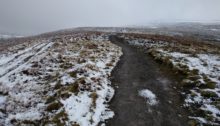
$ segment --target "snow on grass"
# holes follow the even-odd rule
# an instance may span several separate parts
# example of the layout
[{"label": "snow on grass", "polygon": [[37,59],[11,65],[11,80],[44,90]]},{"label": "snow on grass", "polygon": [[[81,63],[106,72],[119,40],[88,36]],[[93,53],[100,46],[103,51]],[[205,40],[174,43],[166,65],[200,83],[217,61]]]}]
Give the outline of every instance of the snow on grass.
[{"label": "snow on grass", "polygon": [[[220,81],[218,77],[220,77],[220,57],[219,55],[211,54],[197,54],[197,56],[196,57],[192,57],[189,55],[181,53],[173,52],[172,53],[168,53],[168,55],[172,56],[174,59],[174,61],[172,62],[176,63],[176,60],[181,59],[181,63],[186,65],[188,66],[190,70],[196,69],[199,70],[199,74],[204,74],[206,75],[212,80],[219,84],[220,84]],[[184,59],[186,60],[183,60]]]},{"label": "snow on grass", "polygon": [[33,109],[30,111],[29,111],[21,113],[17,113],[14,115],[9,115],[9,119],[24,120],[40,120],[41,118],[41,114],[36,108],[35,112]]},{"label": "snow on grass", "polygon": [[188,118],[193,119],[194,119],[202,123],[206,124],[207,122],[208,121],[203,118],[199,117],[191,117],[191,116]]},{"label": "snow on grass", "polygon": [[[185,106],[189,107],[191,106],[198,105],[198,104],[202,107],[198,107],[195,111],[202,110],[204,114],[205,112],[206,117],[199,115],[193,119],[195,119],[201,123],[215,124],[215,121],[220,120],[219,114],[219,107],[217,108],[216,106],[220,106],[216,102],[220,97],[219,91],[220,91],[220,60],[219,61],[220,57],[218,54],[197,54],[192,56],[191,54],[187,54],[176,52],[169,52],[160,50],[159,52],[163,55],[165,56],[169,56],[170,57],[170,61],[173,63],[174,67],[179,65],[179,64],[187,66],[187,67],[183,69],[191,71],[192,73],[189,72],[188,79],[187,77],[188,82],[184,82],[184,83],[188,83],[193,87],[190,91],[190,94],[187,94],[187,96],[185,100]],[[197,72],[193,72],[194,71],[199,71]]]},{"label": "snow on grass", "polygon": [[65,110],[66,111],[68,115],[69,121],[76,122],[81,126],[89,126],[90,124],[90,120],[92,119],[92,115],[90,111],[90,106],[91,108],[92,101],[87,92],[83,92],[85,93],[81,93],[77,96],[71,96],[67,99],[66,100],[62,100],[60,101],[64,104]]},{"label": "snow on grass", "polygon": [[206,111],[209,111],[213,113],[211,114],[215,117],[216,117],[220,115],[220,110],[213,105],[205,104],[204,107],[200,108]]},{"label": "snow on grass", "polygon": [[0,82],[0,89],[1,95],[7,99],[7,100],[4,101],[4,108],[2,108],[3,112],[3,114],[2,112],[4,118],[2,118],[1,124],[6,125],[12,125],[11,120],[21,120],[19,121],[31,119],[29,120],[33,120],[40,119],[41,111],[39,110],[43,108],[39,106],[41,104],[42,98],[41,100],[42,94],[38,94],[46,87],[43,85],[39,84],[38,79],[37,77],[33,77],[23,74],[24,69],[30,69],[31,67],[31,63],[39,58],[40,59],[45,56],[45,54],[49,47],[52,46],[52,43],[42,42],[44,43],[36,43],[36,45],[30,47],[29,48],[27,44],[27,48],[22,51],[18,51],[16,54],[9,52],[7,55],[10,57],[15,57],[6,63],[2,63],[0,67],[1,71]]},{"label": "snow on grass", "polygon": [[27,125],[31,124],[36,125],[70,125],[91,126],[95,126],[107,119],[113,117],[114,113],[109,109],[108,103],[114,95],[114,91],[109,80],[109,77],[113,68],[119,60],[120,56],[122,55],[121,48],[113,44],[102,37],[103,35],[77,33],[69,36],[58,37],[52,40],[38,41],[29,44],[25,43],[9,49],[10,51],[0,55],[0,119],[0,123],[7,126],[18,125]]},{"label": "snow on grass", "polygon": [[168,44],[168,42],[160,41],[154,41],[147,39],[131,39],[133,40],[128,39],[127,42],[128,40],[128,44],[136,46],[141,46],[147,48],[147,49],[157,47],[161,47],[169,45]]},{"label": "snow on grass", "polygon": [[[72,95],[66,99],[61,99],[61,102],[64,106],[65,112],[67,113],[70,123],[77,124],[83,126],[96,126],[99,122],[109,118],[113,117],[113,112],[108,109],[108,104],[105,104],[113,97],[114,91],[110,85],[110,81],[108,80],[108,76],[110,76],[112,70],[118,61],[121,54],[120,48],[117,47],[108,42],[98,42],[94,41],[86,42],[81,41],[77,44],[82,44],[83,48],[77,48],[80,50],[80,54],[75,56],[78,60],[78,64],[72,61],[68,62],[76,65],[75,66],[61,72],[60,71],[61,76],[66,70],[75,80],[73,87],[72,86],[74,95]],[[74,54],[70,52],[70,55],[65,55],[66,59],[73,58],[71,55]],[[96,50],[100,53],[95,53]],[[107,48],[111,46],[113,48]],[[61,83],[65,83],[62,80]],[[67,48],[71,48],[70,46]],[[102,50],[101,52],[98,50]]]},{"label": "snow on grass", "polygon": [[[40,45],[32,47],[29,48],[24,51],[18,52],[18,56],[16,53],[16,55],[8,56],[6,57],[13,57],[13,61],[11,61],[1,60],[4,61],[0,63],[1,64],[0,71],[0,77],[6,74],[7,73],[8,73],[16,68],[16,69],[20,69],[19,68],[18,66],[25,67],[25,63],[27,59],[28,60],[36,55],[38,55],[38,54],[43,52],[46,49],[51,46],[51,43],[47,44],[49,43],[41,43]],[[38,49],[42,49],[39,52],[38,51],[37,53]],[[8,63],[3,63],[6,62]],[[3,58],[4,60],[4,57]]]},{"label": "snow on grass", "polygon": [[[39,44],[36,44],[32,46],[28,47],[23,50],[18,51],[17,53],[11,54],[10,52],[6,54],[0,55],[0,65],[3,65],[16,58],[16,57],[20,57],[19,56],[28,52],[31,52],[33,50],[31,49],[40,48],[40,46],[43,46],[41,45],[42,43]],[[43,44],[45,44],[44,42]]]},{"label": "snow on grass", "polygon": [[155,94],[151,91],[147,89],[142,89],[144,90],[139,91],[139,95],[147,100],[147,103],[152,106],[158,104],[158,102]]}]

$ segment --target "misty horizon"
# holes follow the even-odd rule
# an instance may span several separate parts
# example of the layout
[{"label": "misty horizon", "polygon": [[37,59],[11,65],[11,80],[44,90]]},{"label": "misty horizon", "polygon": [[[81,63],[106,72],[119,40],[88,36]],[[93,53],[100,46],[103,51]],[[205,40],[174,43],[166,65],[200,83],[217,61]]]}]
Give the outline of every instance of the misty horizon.
[{"label": "misty horizon", "polygon": [[220,0],[0,0],[0,126],[150,126],[220,126]]},{"label": "misty horizon", "polygon": [[166,0],[168,1],[159,0],[155,1],[151,0],[141,0],[137,1],[133,0],[118,0],[106,1],[98,0],[88,1],[84,0],[80,1],[72,1],[68,0],[64,1],[54,0],[40,0],[36,1],[32,0],[23,0],[17,1],[7,0],[0,0],[0,32],[16,34],[23,35],[30,35],[59,30],[64,29],[80,27],[117,27],[140,26],[145,26],[163,23],[193,22],[211,23],[220,22],[220,16],[218,12],[220,12],[220,1],[216,0],[209,1],[207,0]]}]

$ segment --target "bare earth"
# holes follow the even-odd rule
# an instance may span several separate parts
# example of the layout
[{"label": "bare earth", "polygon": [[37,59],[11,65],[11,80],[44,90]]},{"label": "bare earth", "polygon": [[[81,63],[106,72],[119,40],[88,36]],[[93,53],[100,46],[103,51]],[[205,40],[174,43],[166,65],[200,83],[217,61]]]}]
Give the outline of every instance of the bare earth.
[{"label": "bare earth", "polygon": [[[124,54],[112,74],[112,84],[115,86],[116,90],[115,96],[112,101],[110,105],[115,113],[115,117],[107,122],[107,126],[186,126],[188,122],[187,117],[187,111],[182,108],[181,98],[176,87],[180,79],[180,78],[171,72],[164,66],[159,65],[140,49],[135,48],[125,43],[124,40],[120,39],[113,35],[110,39],[111,41],[119,46],[123,48],[123,54]],[[152,106],[146,103],[146,99],[143,98],[138,95],[138,91],[143,89],[148,89],[152,91],[156,96],[159,103]]]}]

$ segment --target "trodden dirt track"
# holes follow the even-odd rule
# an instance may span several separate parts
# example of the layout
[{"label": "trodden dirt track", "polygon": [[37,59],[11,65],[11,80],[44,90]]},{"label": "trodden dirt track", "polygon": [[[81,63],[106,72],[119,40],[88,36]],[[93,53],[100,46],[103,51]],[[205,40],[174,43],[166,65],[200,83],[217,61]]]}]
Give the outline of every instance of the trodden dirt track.
[{"label": "trodden dirt track", "polygon": [[[111,36],[110,39],[113,43],[123,48],[123,55],[117,66],[114,70],[112,74],[112,83],[115,87],[116,91],[115,95],[110,105],[115,114],[114,118],[108,121],[107,126],[186,126],[188,121],[187,118],[187,114],[186,110],[182,106],[183,102],[179,94],[177,89],[175,88],[178,84],[180,78],[178,77],[167,68],[166,67],[155,62],[151,57],[146,54],[143,50],[135,48],[129,45],[122,39],[115,36]],[[157,96],[158,104],[152,106],[147,103],[146,99],[139,96],[138,91],[144,89],[149,89]]]}]

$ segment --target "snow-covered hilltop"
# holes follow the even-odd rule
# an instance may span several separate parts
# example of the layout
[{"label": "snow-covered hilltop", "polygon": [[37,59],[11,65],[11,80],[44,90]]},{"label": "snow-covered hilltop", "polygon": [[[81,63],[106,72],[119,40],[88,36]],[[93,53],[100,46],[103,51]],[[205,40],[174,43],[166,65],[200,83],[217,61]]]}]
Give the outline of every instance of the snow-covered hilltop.
[{"label": "snow-covered hilltop", "polygon": [[[183,78],[180,82],[178,87],[181,92],[176,91],[185,99],[182,106],[189,110],[190,116],[187,116],[190,121],[190,125],[219,125],[220,119],[220,46],[210,43],[202,42],[179,35],[178,36],[154,34],[145,34],[137,29],[121,28],[79,28],[72,30],[66,30],[42,34],[37,36],[15,39],[2,40],[0,48],[0,125],[6,126],[23,125],[70,126],[105,126],[105,120],[114,117],[114,112],[110,110],[108,102],[112,99],[114,92],[110,80],[111,72],[119,60],[122,53],[122,49],[109,41],[109,36],[115,35],[131,45],[143,49],[160,64],[166,66],[177,75]],[[146,99],[148,104],[152,106],[161,103],[156,99],[160,97],[147,89],[139,91],[139,95]]]},{"label": "snow-covered hilltop", "polygon": [[11,36],[7,35],[0,34],[0,39],[4,39],[11,38]]},{"label": "snow-covered hilltop", "polygon": [[114,113],[108,108],[108,103],[114,94],[114,91],[109,80],[110,73],[118,61],[120,56],[122,55],[121,48],[108,41],[104,35],[88,34],[78,33],[67,36],[58,36],[51,39],[47,39],[33,42],[20,44],[12,47],[7,52],[3,52],[0,56],[0,124],[7,126],[16,125],[56,125],[95,126],[107,119],[113,117]]},{"label": "snow-covered hilltop", "polygon": [[15,38],[19,38],[24,36],[9,35],[5,34],[4,34],[0,34],[0,39],[4,39]]}]

